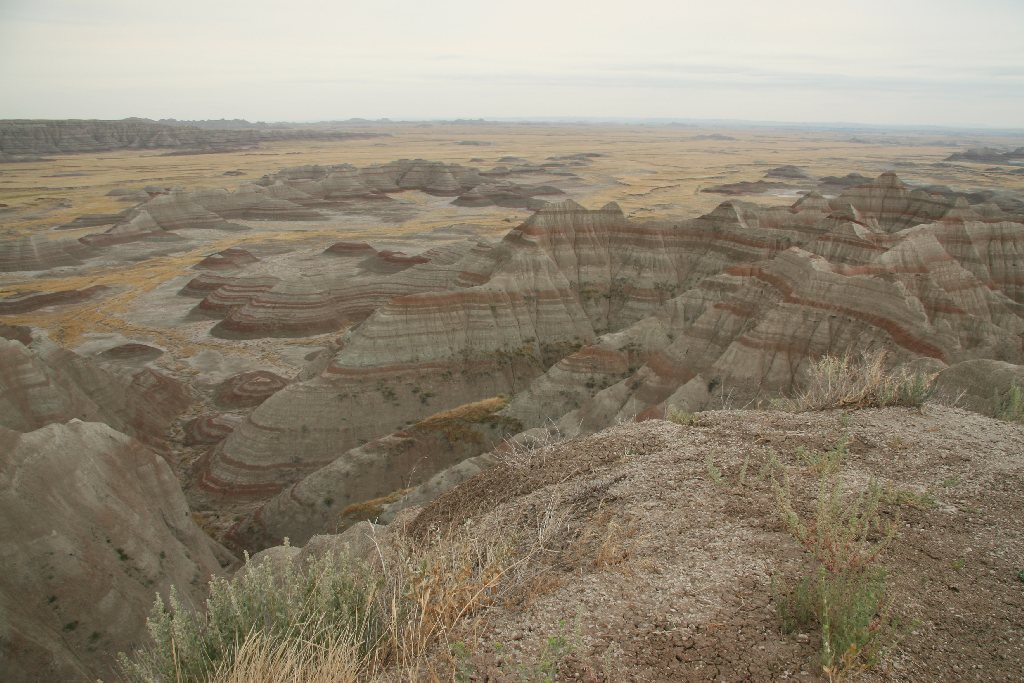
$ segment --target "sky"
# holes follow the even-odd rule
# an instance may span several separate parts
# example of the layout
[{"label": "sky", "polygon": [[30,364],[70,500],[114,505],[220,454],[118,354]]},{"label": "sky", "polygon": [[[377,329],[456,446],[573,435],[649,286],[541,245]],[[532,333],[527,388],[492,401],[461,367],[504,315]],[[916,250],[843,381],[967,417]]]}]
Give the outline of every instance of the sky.
[{"label": "sky", "polygon": [[1024,128],[1024,0],[771,0],[640,0],[608,2],[601,0],[327,0],[173,0],[165,3],[130,0],[0,0],[0,118],[243,118],[255,121],[306,121],[363,118],[421,119],[547,117],[709,119]]}]

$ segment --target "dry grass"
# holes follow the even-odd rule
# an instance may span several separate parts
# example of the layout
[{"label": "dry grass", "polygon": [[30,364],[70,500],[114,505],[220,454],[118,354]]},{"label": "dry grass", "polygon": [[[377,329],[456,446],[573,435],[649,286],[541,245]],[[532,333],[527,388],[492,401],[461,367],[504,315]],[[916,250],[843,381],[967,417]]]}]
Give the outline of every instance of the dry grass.
[{"label": "dry grass", "polygon": [[149,621],[151,644],[121,659],[125,678],[130,681],[198,681],[216,683],[362,681],[381,676],[403,680],[450,680],[451,657],[433,655],[435,650],[448,653],[454,629],[465,626],[479,612],[506,599],[533,578],[523,569],[533,554],[506,541],[476,539],[465,529],[417,544],[405,539],[380,546],[372,567],[326,556],[301,567],[290,561],[276,566],[271,561],[248,566],[231,580],[215,580],[204,612],[180,604],[172,594],[169,608],[159,600]]},{"label": "dry grass", "polygon": [[210,679],[211,683],[294,683],[299,680],[308,683],[356,683],[365,668],[363,659],[348,633],[329,633],[322,643],[311,640],[283,641],[271,639],[263,631],[253,630],[238,649],[232,661],[224,664]]},{"label": "dry grass", "polygon": [[550,453],[550,447],[566,441],[567,437],[554,422],[549,421],[549,425],[545,428],[536,429],[526,436],[521,436],[518,440],[506,439],[499,448],[494,450],[492,454],[500,465],[513,470],[527,470],[542,467]]},{"label": "dry grass", "polygon": [[934,376],[915,373],[905,369],[890,371],[887,364],[888,356],[884,350],[855,357],[848,354],[842,357],[824,356],[810,367],[804,389],[796,398],[796,409],[804,410],[850,409],[893,406],[921,407],[931,396]]}]

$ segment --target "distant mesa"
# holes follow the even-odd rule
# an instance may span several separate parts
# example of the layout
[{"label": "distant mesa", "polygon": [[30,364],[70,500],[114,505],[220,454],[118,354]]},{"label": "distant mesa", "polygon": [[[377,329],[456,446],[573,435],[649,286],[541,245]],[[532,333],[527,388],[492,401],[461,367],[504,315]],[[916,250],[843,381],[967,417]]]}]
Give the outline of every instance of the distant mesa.
[{"label": "distant mesa", "polygon": [[703,134],[692,137],[693,140],[710,141],[735,141],[736,138],[728,135],[717,133],[711,134]]},{"label": "distant mesa", "polygon": [[453,201],[453,205],[462,206],[480,207],[487,206],[500,206],[510,208],[526,208],[539,209],[545,202],[538,202],[536,198],[564,195],[563,191],[556,187],[548,185],[527,186],[506,182],[480,184],[468,192],[462,194]]},{"label": "distant mesa", "polygon": [[490,146],[494,144],[488,141],[468,140],[460,140],[454,144],[465,146]]},{"label": "distant mesa", "polygon": [[809,179],[810,176],[801,168],[793,165],[785,165],[768,170],[765,174],[765,178],[796,179],[798,180]]},{"label": "distant mesa", "polygon": [[872,182],[872,178],[856,173],[851,173],[841,177],[835,176],[826,176],[821,178],[819,182],[822,187],[833,188],[839,190],[866,184]]},{"label": "distant mesa", "polygon": [[323,253],[337,256],[346,257],[351,257],[358,256],[362,257],[376,255],[376,251],[370,244],[359,242],[337,242],[326,249]]},{"label": "distant mesa", "polygon": [[777,191],[793,190],[797,188],[789,184],[762,180],[754,182],[739,182],[720,185],[704,188],[701,192],[729,195],[743,195],[760,194]]},{"label": "distant mesa", "polygon": [[62,290],[54,292],[26,292],[0,298],[0,315],[5,315],[25,313],[51,306],[64,305],[82,302],[109,290],[105,285],[94,285],[82,289]]},{"label": "distant mesa", "polygon": [[553,156],[546,157],[548,161],[588,161],[594,159],[608,156],[607,154],[595,152],[583,152],[569,155]]},{"label": "distant mesa", "polygon": [[240,268],[251,264],[256,263],[260,260],[248,251],[242,248],[232,247],[207,256],[194,266],[194,268],[219,270]]},{"label": "distant mesa", "polygon": [[125,119],[121,120],[0,120],[0,161],[38,160],[40,155],[111,151],[121,149],[156,149],[179,148],[209,153],[254,146],[262,142],[289,140],[339,140],[372,138],[379,134],[297,125],[284,128],[241,127],[237,128],[203,127],[192,125],[169,125],[145,119]]},{"label": "distant mesa", "polygon": [[56,229],[72,229],[96,227],[115,224],[126,218],[128,210],[122,212],[113,214],[87,214],[79,217],[68,223],[61,225]]},{"label": "distant mesa", "polygon": [[215,400],[218,406],[228,409],[258,406],[271,396],[285,387],[289,381],[269,371],[260,370],[237,374],[223,381],[216,389]]},{"label": "distant mesa", "polygon": [[164,354],[163,350],[150,345],[134,342],[119,345],[105,350],[98,354],[98,357],[105,360],[129,362],[134,363],[145,363],[153,361],[157,359]]},{"label": "distant mesa", "polygon": [[979,148],[971,148],[964,152],[956,152],[947,157],[945,161],[965,161],[975,163],[1024,165],[1024,146],[1009,151],[985,147]]},{"label": "distant mesa", "polygon": [[426,263],[430,263],[430,258],[422,255],[409,255],[399,251],[382,250],[376,253],[377,258],[386,263],[399,266],[408,266]]}]

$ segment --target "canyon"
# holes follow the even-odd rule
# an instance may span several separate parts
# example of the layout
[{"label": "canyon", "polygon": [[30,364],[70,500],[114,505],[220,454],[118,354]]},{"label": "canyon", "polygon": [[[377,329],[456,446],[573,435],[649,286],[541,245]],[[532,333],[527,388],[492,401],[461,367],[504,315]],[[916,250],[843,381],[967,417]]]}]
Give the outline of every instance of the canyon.
[{"label": "canyon", "polygon": [[[427,516],[493,478],[510,451],[561,438],[596,444],[608,428],[693,413],[721,432],[737,410],[768,411],[801,391],[809,366],[822,357],[885,352],[889,369],[933,375],[942,400],[991,417],[1024,385],[1024,179],[1014,168],[1020,149],[1011,138],[909,139],[907,133],[877,145],[851,141],[845,132],[631,126],[473,124],[379,124],[238,129],[128,120],[117,124],[0,122],[0,197],[0,502],[5,556],[19,558],[0,583],[0,650],[11,680],[112,676],[113,654],[137,646],[152,597],[177,587],[180,600],[201,605],[207,579],[233,572],[243,554],[341,532],[363,521],[389,523],[423,507]],[[922,429],[945,429],[941,416],[973,428],[988,418],[944,406]],[[656,434],[657,454],[672,451],[665,427],[634,425],[630,434]],[[156,148],[213,152],[166,157]],[[1002,442],[1019,444],[1019,427],[1010,425]],[[788,433],[800,417],[779,413]],[[774,430],[770,412],[750,413]]]}]

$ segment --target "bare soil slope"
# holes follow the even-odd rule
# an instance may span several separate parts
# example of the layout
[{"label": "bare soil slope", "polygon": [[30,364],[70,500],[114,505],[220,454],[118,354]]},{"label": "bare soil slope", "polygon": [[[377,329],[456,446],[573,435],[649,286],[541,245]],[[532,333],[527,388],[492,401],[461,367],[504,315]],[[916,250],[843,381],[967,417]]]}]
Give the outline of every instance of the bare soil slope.
[{"label": "bare soil slope", "polygon": [[876,479],[892,494],[883,514],[897,522],[898,535],[879,560],[888,570],[888,590],[901,625],[883,662],[865,674],[867,681],[1018,681],[1024,666],[1024,584],[1017,573],[1024,569],[1024,493],[1024,427],[956,409],[928,405],[923,413],[908,409],[807,413],[721,411],[702,413],[691,427],[656,420],[615,427],[590,437],[554,445],[487,470],[425,507],[405,528],[416,537],[429,538],[433,529],[465,525],[481,538],[524,529],[541,539],[546,550],[530,560],[544,565],[543,578],[523,603],[494,608],[465,636],[481,644],[462,666],[482,680],[517,680],[514,662],[536,661],[549,637],[561,635],[574,644],[573,653],[560,664],[564,680],[648,681],[818,679],[818,632],[783,634],[772,596],[772,577],[794,577],[805,551],[782,525],[769,475],[773,454],[792,477],[795,508],[811,518],[818,481],[806,453],[827,450],[846,439],[847,447],[838,475],[845,491],[861,491],[870,479]]}]

